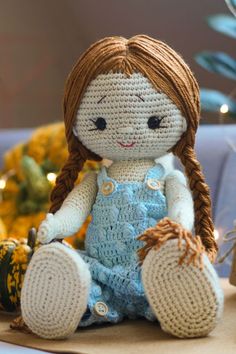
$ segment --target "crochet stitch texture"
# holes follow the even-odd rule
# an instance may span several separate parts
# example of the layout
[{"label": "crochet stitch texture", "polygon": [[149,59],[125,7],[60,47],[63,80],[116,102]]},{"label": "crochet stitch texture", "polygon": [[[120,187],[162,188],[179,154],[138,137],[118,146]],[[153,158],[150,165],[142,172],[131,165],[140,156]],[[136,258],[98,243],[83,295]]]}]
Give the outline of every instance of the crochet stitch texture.
[{"label": "crochet stitch texture", "polygon": [[[137,240],[137,236],[149,227],[154,226],[158,220],[162,219],[167,213],[166,198],[160,190],[159,180],[164,176],[164,169],[162,165],[158,164],[148,170],[143,182],[133,182],[119,183],[107,175],[106,167],[103,167],[97,179],[99,189],[95,203],[92,210],[92,221],[89,226],[87,233],[85,246],[86,252],[78,252],[84,260],[89,266],[93,281],[88,302],[88,310],[80,322],[80,326],[85,326],[95,322],[117,322],[121,320],[126,316],[130,318],[136,318],[140,316],[146,317],[150,320],[155,320],[155,317],[146,299],[141,279],[141,269],[138,258],[137,251],[144,243]],[[94,307],[97,302],[104,302],[108,307],[108,313],[102,318],[96,315],[94,311]]]},{"label": "crochet stitch texture", "polygon": [[[158,319],[163,329],[177,336],[192,337],[208,334],[216,324],[223,308],[223,299],[218,280],[208,259],[204,257],[203,271],[191,265],[179,265],[179,251],[175,241],[169,240],[158,249],[150,250],[141,268],[136,251],[144,244],[136,238],[148,228],[152,227],[166,215],[189,231],[192,229],[195,210],[195,234],[200,236],[207,254],[213,261],[217,251],[217,245],[214,239],[209,191],[194,151],[195,135],[199,120],[200,106],[198,85],[190,70],[179,55],[164,43],[143,35],[127,39],[120,37],[109,37],[95,43],[81,56],[69,75],[66,85],[64,100],[64,116],[66,137],[68,144],[69,156],[58,177],[51,196],[52,204],[47,218],[40,225],[38,236],[41,243],[46,244],[54,239],[61,238],[80,227],[88,213],[92,210],[92,221],[88,229],[85,251],[71,253],[60,244],[60,251],[65,261],[49,256],[54,272],[55,287],[44,283],[51,265],[43,266],[48,252],[53,255],[59,246],[55,244],[46,245],[39,249],[43,264],[39,269],[34,254],[24,285],[22,301],[24,310],[23,317],[28,325],[37,323],[33,332],[41,335],[41,328],[46,328],[47,336],[58,338],[72,334],[76,323],[84,327],[92,323],[117,322],[124,317],[134,318],[142,316],[150,320]],[[107,175],[105,167],[100,173],[96,182],[95,175],[88,176],[78,187],[73,187],[86,159],[102,160],[102,157],[113,161],[112,173]],[[182,161],[188,181],[188,186],[182,174],[173,170],[166,173],[160,163],[153,167],[154,159],[163,157],[169,152],[174,153]],[[51,304],[56,315],[61,308],[61,321],[52,321]],[[57,270],[59,264],[68,278],[63,277],[62,287]],[[93,281],[90,285],[90,277],[84,278],[83,266],[88,267]],[[75,321],[70,329],[66,323],[70,322],[68,315]],[[71,289],[71,295],[63,291],[63,286]],[[83,287],[78,291],[78,284],[75,279],[79,279]],[[194,321],[187,320],[197,317],[200,327]],[[210,321],[204,321],[207,312]],[[204,295],[208,301],[200,301]],[[70,309],[70,316],[66,311],[68,305]],[[119,175],[128,176],[127,181]],[[142,170],[144,179],[140,181]]]},{"label": "crochet stitch texture", "polygon": [[[186,121],[182,116],[180,111],[167,95],[162,92],[155,91],[149,80],[140,73],[134,73],[127,79],[126,75],[119,73],[99,74],[88,86],[78,111],[77,116],[77,120],[74,126],[73,132],[88,148],[113,161],[124,159],[151,157],[156,158],[162,156],[170,149],[181,136],[186,127]],[[91,117],[104,117],[106,121],[106,129],[102,131],[102,142],[101,139],[101,131],[93,129],[96,128]],[[160,129],[149,129],[147,123],[149,118],[155,115],[160,116]],[[126,148],[121,149],[117,142],[130,143],[135,143],[132,149]],[[138,92],[145,101],[144,103],[138,96]],[[106,97],[98,104],[99,100],[106,95]]]},{"label": "crochet stitch texture", "polygon": [[203,270],[192,264],[185,264],[179,265],[179,261],[182,255],[183,251],[179,249],[177,239],[174,240],[169,240],[157,250],[153,249],[149,252],[144,261],[142,268],[142,279],[148,300],[153,309],[155,314],[160,322],[161,328],[166,332],[181,338],[191,338],[205,336],[214,329],[222,315],[223,311],[223,302],[224,296],[219,284],[219,280],[217,275],[207,256],[203,253]]}]

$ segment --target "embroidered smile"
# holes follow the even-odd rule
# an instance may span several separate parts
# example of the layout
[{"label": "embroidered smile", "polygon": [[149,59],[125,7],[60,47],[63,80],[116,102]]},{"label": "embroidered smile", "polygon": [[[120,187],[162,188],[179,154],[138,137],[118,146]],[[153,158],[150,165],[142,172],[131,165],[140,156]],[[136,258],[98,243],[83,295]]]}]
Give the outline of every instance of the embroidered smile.
[{"label": "embroidered smile", "polygon": [[117,142],[119,141],[116,142],[122,147],[130,148],[134,146],[136,143],[137,142],[133,142],[129,144],[125,144],[121,142]]}]

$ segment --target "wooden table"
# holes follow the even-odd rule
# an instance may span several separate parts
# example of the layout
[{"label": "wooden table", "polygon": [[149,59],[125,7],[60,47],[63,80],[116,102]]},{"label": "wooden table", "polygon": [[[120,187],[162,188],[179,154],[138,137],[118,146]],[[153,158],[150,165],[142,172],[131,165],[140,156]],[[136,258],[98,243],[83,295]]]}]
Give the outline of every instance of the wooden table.
[{"label": "wooden table", "polygon": [[227,280],[222,280],[222,284],[225,294],[225,306],[223,318],[215,330],[207,338],[193,339],[178,339],[166,334],[162,331],[157,323],[151,323],[145,320],[132,321],[128,320],[116,325],[95,326],[85,329],[81,329],[74,335],[70,339],[61,341],[50,341],[41,339],[36,336],[23,333],[9,329],[9,324],[12,319],[12,316],[0,314],[0,340],[2,341],[51,352],[99,354],[124,354],[128,353],[137,354],[155,353],[166,354],[236,354],[236,287],[230,286]]}]

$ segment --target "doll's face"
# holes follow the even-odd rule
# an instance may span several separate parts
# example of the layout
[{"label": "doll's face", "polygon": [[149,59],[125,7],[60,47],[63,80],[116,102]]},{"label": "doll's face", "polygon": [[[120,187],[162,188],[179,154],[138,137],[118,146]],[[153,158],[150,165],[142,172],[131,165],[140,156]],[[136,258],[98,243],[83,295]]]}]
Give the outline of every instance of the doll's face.
[{"label": "doll's face", "polygon": [[77,114],[76,123],[73,130],[75,134],[86,147],[100,156],[114,161],[117,160],[140,158],[157,158],[165,154],[170,148],[174,146],[186,129],[186,121],[177,107],[165,94],[156,90],[145,76],[139,73],[135,73],[128,77],[124,74],[120,73],[110,73],[100,75],[90,83],[83,97]]}]

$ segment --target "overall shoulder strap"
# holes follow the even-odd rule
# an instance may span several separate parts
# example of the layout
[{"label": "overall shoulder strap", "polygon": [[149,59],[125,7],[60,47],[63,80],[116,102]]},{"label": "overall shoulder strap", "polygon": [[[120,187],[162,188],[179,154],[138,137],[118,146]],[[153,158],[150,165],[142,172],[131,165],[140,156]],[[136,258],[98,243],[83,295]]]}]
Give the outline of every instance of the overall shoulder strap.
[{"label": "overall shoulder strap", "polygon": [[145,182],[149,179],[156,179],[160,180],[164,175],[165,174],[165,170],[163,166],[159,163],[149,169],[146,174],[145,178]]},{"label": "overall shoulder strap", "polygon": [[102,166],[100,172],[98,174],[97,178],[98,186],[101,187],[101,186],[106,179],[107,181],[108,176],[107,175],[107,171],[105,166]]}]

